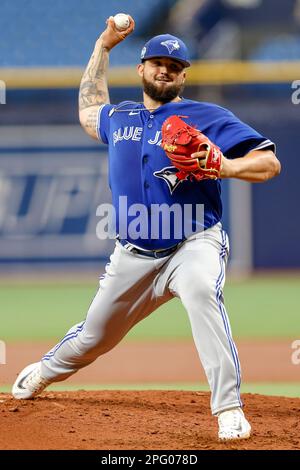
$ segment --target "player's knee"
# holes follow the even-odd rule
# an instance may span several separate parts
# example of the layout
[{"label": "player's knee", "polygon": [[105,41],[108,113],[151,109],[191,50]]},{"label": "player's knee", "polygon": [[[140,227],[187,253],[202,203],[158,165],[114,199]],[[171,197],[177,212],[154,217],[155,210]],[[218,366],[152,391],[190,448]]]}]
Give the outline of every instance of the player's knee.
[{"label": "player's knee", "polygon": [[84,349],[90,353],[99,356],[109,351],[116,345],[117,341],[114,340],[114,338],[111,338],[104,334],[99,334],[99,332],[95,332],[95,334],[91,335],[86,335],[83,337],[81,342]]},{"label": "player's knee", "polygon": [[201,276],[198,272],[198,276],[188,276],[185,280],[180,286],[179,290],[179,294],[183,301],[190,302],[205,302],[216,298],[216,282],[207,277]]}]

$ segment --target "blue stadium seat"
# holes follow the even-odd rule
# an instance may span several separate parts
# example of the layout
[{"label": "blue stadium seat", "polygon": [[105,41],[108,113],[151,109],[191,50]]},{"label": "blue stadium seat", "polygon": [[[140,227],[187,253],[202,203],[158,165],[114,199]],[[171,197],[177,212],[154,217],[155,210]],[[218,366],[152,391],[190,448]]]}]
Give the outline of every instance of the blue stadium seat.
[{"label": "blue stadium seat", "polygon": [[162,11],[171,7],[177,0],[153,0],[146,2],[139,0],[111,0],[107,2],[99,0],[73,0],[67,3],[60,0],[38,0],[13,0],[1,0],[0,19],[0,67],[11,66],[82,66],[86,63],[91,53],[93,45],[100,32],[105,28],[105,20],[109,15],[113,15],[121,11],[130,13],[136,20],[136,28],[134,35],[128,38],[124,46],[116,48],[112,55],[111,65],[119,65],[136,63],[139,53],[138,47],[145,42],[145,39],[138,40],[144,30],[149,29],[149,25],[156,25],[161,19]]}]

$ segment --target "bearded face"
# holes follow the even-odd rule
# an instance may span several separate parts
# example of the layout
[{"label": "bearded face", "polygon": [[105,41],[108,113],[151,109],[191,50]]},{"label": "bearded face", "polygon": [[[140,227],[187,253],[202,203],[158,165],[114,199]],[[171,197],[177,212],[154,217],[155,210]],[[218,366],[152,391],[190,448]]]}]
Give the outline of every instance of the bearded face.
[{"label": "bearded face", "polygon": [[167,84],[167,82],[162,82],[160,83],[149,81],[143,76],[143,84],[144,92],[151,98],[155,101],[163,103],[167,103],[173,100],[183,92],[184,85],[178,84]]},{"label": "bearded face", "polygon": [[173,100],[181,94],[184,88],[185,74],[184,68],[180,62],[166,58],[157,58],[153,59],[149,59],[139,66],[139,73],[142,78],[144,91],[152,100],[162,103],[167,103]]}]

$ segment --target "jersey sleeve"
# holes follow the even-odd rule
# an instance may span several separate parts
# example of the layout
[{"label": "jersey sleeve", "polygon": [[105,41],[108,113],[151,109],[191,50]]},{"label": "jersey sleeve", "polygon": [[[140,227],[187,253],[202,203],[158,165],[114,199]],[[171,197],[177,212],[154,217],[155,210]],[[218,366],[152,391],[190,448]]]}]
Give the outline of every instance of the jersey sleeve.
[{"label": "jersey sleeve", "polygon": [[101,143],[108,144],[109,139],[110,125],[110,114],[114,108],[114,106],[110,104],[103,104],[103,105],[99,107],[97,122],[97,129],[96,127],[98,139]]},{"label": "jersey sleeve", "polygon": [[227,111],[222,124],[219,129],[219,137],[220,135],[219,143],[216,142],[220,147],[224,155],[228,158],[235,158],[242,157],[251,151],[255,150],[270,149],[276,152],[275,144],[270,140],[259,133],[254,129],[237,118],[234,114],[229,111]]}]

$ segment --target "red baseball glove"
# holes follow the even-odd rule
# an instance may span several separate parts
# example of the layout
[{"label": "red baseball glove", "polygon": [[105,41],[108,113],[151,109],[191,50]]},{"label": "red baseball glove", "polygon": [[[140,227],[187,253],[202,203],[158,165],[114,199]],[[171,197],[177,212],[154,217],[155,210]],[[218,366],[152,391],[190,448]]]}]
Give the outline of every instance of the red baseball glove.
[{"label": "red baseball glove", "polygon": [[[202,133],[197,129],[189,125],[176,115],[172,115],[164,121],[162,128],[162,141],[161,145],[174,166],[179,170],[176,174],[179,179],[185,179],[188,177],[198,181],[206,179],[216,179],[220,177],[222,158],[222,153],[219,147],[215,145]],[[192,158],[191,154],[201,152],[201,156]]]}]

